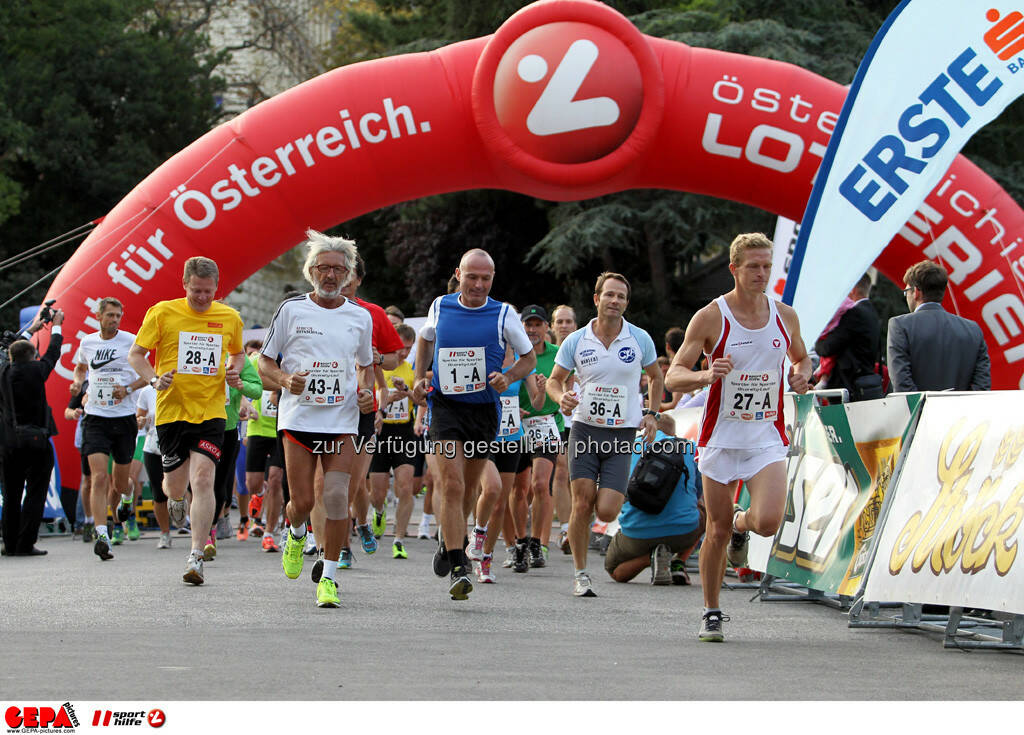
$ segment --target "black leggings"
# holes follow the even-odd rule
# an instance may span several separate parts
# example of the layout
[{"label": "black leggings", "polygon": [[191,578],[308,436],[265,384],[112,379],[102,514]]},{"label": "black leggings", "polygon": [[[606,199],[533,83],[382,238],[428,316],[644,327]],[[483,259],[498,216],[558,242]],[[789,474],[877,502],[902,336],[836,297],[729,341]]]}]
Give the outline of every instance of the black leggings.
[{"label": "black leggings", "polygon": [[216,505],[214,517],[214,524],[220,519],[223,509],[230,505],[235,476],[235,466],[239,450],[238,427],[225,431],[224,439],[221,450],[221,456],[216,468],[214,487]]},{"label": "black leggings", "polygon": [[163,472],[162,459],[161,454],[143,451],[143,462],[150,484],[153,495],[153,499],[154,503],[165,503],[169,500],[162,488],[163,480]]}]

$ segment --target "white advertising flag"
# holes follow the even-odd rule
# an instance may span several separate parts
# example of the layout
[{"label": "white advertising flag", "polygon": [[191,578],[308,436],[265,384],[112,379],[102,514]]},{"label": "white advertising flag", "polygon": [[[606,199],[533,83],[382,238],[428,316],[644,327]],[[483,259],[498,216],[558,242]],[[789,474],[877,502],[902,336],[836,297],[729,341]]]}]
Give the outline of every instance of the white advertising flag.
[{"label": "white advertising flag", "polygon": [[1021,2],[961,0],[905,0],[891,14],[874,39],[857,72],[821,166],[804,215],[783,299],[794,306],[800,317],[805,340],[813,342],[851,287],[892,239],[940,179],[968,139],[1024,91],[1024,15],[1017,9]]},{"label": "white advertising flag", "polygon": [[773,239],[773,260],[768,292],[771,298],[781,298],[783,295],[792,257],[794,252],[799,231],[799,224],[793,220],[780,215],[778,217]]}]

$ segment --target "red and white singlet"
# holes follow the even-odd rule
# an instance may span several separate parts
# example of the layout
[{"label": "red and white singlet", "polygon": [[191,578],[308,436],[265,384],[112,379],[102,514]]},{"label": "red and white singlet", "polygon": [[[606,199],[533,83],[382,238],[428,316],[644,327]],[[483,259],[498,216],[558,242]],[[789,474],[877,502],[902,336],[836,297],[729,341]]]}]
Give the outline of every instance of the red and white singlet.
[{"label": "red and white singlet", "polygon": [[768,298],[769,317],[766,325],[758,329],[749,329],[741,325],[729,308],[723,295],[716,299],[722,318],[721,334],[708,359],[709,365],[716,359],[731,355],[733,370],[711,385],[704,409],[698,446],[737,449],[752,449],[788,446],[782,404],[784,385],[784,362],[791,340],[782,318],[778,312],[775,300]]}]

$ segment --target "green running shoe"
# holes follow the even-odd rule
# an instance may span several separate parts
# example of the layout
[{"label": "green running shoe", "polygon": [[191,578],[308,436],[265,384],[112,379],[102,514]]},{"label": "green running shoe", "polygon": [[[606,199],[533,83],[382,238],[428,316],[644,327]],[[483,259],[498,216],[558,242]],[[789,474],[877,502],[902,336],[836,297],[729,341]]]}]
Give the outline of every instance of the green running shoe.
[{"label": "green running shoe", "polygon": [[82,539],[83,543],[89,543],[94,541],[95,535],[94,529],[95,527],[94,523],[83,523],[82,530]]},{"label": "green running shoe", "polygon": [[408,555],[401,540],[395,540],[392,547],[394,559],[408,559]]},{"label": "green running shoe", "polygon": [[129,540],[134,541],[139,540],[141,533],[135,518],[131,518],[126,522],[127,536]]},{"label": "green running shoe", "polygon": [[287,533],[287,537],[282,556],[282,565],[287,577],[294,580],[300,576],[303,566],[304,559],[303,550],[305,541],[304,536],[300,538],[296,539],[289,528]]},{"label": "green running shoe", "polygon": [[323,608],[336,608],[340,606],[340,601],[337,590],[337,584],[333,579],[321,578],[318,584],[316,592],[317,606]]},{"label": "green running shoe", "polygon": [[115,526],[111,540],[112,545],[121,545],[125,539],[125,535],[123,527],[119,525]]},{"label": "green running shoe", "polygon": [[371,523],[371,529],[373,534],[376,539],[380,539],[383,535],[386,529],[386,508],[381,511],[382,512],[373,511]]},{"label": "green running shoe", "polygon": [[126,522],[132,515],[132,495],[122,495],[116,510],[117,521]]}]

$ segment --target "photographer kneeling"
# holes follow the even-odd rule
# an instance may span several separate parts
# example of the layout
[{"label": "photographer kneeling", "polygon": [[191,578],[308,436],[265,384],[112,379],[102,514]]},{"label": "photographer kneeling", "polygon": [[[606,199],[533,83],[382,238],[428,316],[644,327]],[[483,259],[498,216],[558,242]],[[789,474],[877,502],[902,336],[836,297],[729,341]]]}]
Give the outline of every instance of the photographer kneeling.
[{"label": "photographer kneeling", "polygon": [[[693,442],[674,439],[675,424],[671,416],[663,415],[657,419],[658,427],[654,445],[645,445],[644,453],[634,452],[631,462],[631,476],[625,502],[618,518],[620,529],[610,543],[605,558],[605,569],[616,582],[629,582],[648,566],[652,568],[651,583],[658,585],[691,583],[683,564],[704,534],[706,517],[701,496],[701,479],[694,460]],[[676,451],[658,452],[672,446],[665,442],[676,442]]]},{"label": "photographer kneeling", "polygon": [[[0,370],[0,390],[3,400],[5,426],[3,448],[3,504],[2,527],[6,554],[18,556],[41,556],[48,552],[35,548],[54,461],[49,437],[57,432],[46,398],[45,383],[60,357],[62,341],[61,327],[64,317],[62,310],[52,312],[53,327],[46,354],[40,358],[34,345],[24,338],[11,343],[8,351],[10,362]],[[49,319],[51,312],[46,307],[27,330],[30,335],[40,330]]]}]

